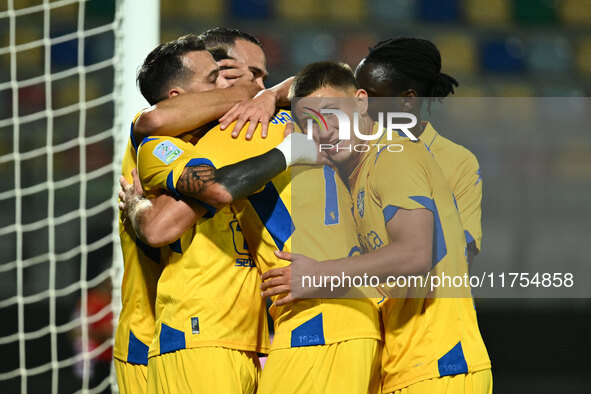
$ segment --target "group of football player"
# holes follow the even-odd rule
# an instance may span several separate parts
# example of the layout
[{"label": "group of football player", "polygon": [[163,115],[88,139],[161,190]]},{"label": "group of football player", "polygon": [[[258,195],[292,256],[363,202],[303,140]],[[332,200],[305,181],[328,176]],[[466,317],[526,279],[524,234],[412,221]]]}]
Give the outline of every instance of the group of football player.
[{"label": "group of football player", "polygon": [[[326,61],[306,65],[297,75],[266,89],[266,56],[260,42],[247,32],[220,27],[199,34],[189,34],[154,48],[138,71],[137,84],[150,107],[140,111],[132,122],[128,146],[123,159],[120,198],[120,236],[125,268],[121,288],[122,308],[115,336],[114,357],[119,391],[131,393],[492,393],[491,364],[479,331],[474,303],[469,290],[405,288],[383,289],[389,278],[465,274],[480,248],[482,183],[478,161],[469,150],[439,135],[431,123],[420,120],[433,101],[453,93],[458,81],[441,71],[441,54],[431,41],[415,38],[395,38],[376,43],[354,71],[345,63]],[[378,277],[377,289],[348,285],[330,295],[327,288],[302,286],[302,278],[363,277]],[[382,130],[388,113],[407,114],[414,120],[406,130]],[[354,130],[344,130],[336,111],[349,115]],[[272,342],[266,316],[273,318]]]}]

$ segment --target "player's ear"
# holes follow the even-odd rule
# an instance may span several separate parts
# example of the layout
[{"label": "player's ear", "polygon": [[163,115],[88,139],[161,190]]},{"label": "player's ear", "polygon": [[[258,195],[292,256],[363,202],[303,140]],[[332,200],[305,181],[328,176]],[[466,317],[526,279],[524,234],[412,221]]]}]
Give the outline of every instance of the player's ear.
[{"label": "player's ear", "polygon": [[183,93],[183,90],[177,87],[173,87],[175,88],[171,88],[168,92],[168,98],[171,98],[179,95]]},{"label": "player's ear", "polygon": [[368,109],[368,93],[363,89],[358,89],[355,94],[355,95],[357,99],[357,109],[360,114],[366,114]]},{"label": "player's ear", "polygon": [[409,89],[404,91],[403,91],[401,95],[402,99],[402,110],[406,112],[410,112],[418,105],[419,105],[418,95],[415,89]]}]

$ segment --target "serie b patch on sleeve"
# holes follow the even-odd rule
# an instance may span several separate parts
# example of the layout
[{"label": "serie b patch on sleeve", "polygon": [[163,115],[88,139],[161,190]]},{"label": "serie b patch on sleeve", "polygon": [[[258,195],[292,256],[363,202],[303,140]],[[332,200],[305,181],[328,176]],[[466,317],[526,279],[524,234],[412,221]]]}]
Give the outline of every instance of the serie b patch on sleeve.
[{"label": "serie b patch on sleeve", "polygon": [[168,140],[164,140],[155,147],[153,151],[153,155],[163,162],[164,164],[168,165],[174,161],[183,154],[183,150],[177,147],[175,144]]}]

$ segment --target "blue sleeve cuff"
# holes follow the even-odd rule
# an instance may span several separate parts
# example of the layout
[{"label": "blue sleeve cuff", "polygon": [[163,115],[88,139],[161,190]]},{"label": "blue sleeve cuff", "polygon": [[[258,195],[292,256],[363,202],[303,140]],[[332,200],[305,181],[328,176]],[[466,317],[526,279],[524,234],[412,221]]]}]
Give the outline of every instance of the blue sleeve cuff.
[{"label": "blue sleeve cuff", "polygon": [[394,216],[399,208],[400,207],[397,207],[392,205],[388,205],[383,209],[384,223],[388,223]]}]

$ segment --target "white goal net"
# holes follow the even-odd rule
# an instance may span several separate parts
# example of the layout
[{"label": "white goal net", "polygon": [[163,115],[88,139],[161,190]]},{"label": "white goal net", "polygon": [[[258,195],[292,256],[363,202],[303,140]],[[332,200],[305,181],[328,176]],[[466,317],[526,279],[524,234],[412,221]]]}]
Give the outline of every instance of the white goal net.
[{"label": "white goal net", "polygon": [[121,47],[122,0],[1,0],[0,8],[0,320],[0,388],[5,393],[57,393],[110,391],[112,383],[111,364],[113,321],[116,317],[120,302],[117,298],[122,264],[117,232],[113,226],[117,210],[114,191],[120,168],[120,146],[125,138],[129,120],[119,116],[121,103]]}]

